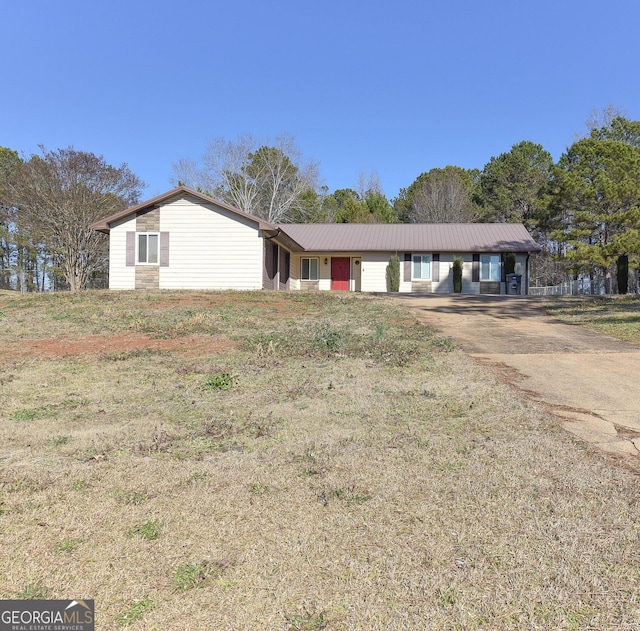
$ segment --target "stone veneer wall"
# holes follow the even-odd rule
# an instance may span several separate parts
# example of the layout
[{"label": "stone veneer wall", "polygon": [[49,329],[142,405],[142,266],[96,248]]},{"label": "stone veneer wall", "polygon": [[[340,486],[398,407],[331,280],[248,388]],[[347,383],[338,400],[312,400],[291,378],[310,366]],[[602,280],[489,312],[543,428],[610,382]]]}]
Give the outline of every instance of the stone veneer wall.
[{"label": "stone veneer wall", "polygon": [[501,294],[501,283],[498,281],[481,281],[480,284],[479,294]]},{"label": "stone veneer wall", "polygon": [[[135,289],[155,289],[159,288],[159,266],[155,265],[136,265],[135,274]],[[154,208],[144,213],[139,213],[136,218],[136,232],[159,232],[160,228],[160,212],[158,208]]]},{"label": "stone veneer wall", "polygon": [[155,265],[137,265],[135,271],[135,289],[159,289],[159,266]]},{"label": "stone veneer wall", "polygon": [[432,281],[412,281],[411,286],[411,291],[414,293],[432,293]]},{"label": "stone veneer wall", "polygon": [[139,213],[136,217],[136,232],[159,232],[160,228],[160,211],[158,208],[154,208],[144,213]]}]

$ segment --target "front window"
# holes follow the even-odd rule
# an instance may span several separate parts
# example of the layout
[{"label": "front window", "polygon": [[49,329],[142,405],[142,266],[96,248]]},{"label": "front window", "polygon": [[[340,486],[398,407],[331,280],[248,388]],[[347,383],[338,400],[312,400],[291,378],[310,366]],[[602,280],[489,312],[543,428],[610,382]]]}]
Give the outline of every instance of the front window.
[{"label": "front window", "polygon": [[301,258],[301,280],[314,281],[319,279],[319,258]]},{"label": "front window", "polygon": [[480,279],[483,281],[501,281],[501,260],[500,255],[481,255],[481,275]]},{"label": "front window", "polygon": [[412,278],[415,280],[431,280],[431,263],[432,259],[431,255],[413,255],[413,273]]},{"label": "front window", "polygon": [[138,249],[137,262],[141,264],[158,264],[159,242],[159,233],[138,233]]}]

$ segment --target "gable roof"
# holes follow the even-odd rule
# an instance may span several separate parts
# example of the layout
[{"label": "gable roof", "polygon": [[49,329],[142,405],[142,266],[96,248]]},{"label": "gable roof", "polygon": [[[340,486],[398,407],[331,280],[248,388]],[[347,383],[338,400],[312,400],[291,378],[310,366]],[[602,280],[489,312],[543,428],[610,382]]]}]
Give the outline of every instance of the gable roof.
[{"label": "gable roof", "polygon": [[522,224],[502,223],[474,223],[472,224],[282,224],[277,227],[305,251],[432,252],[537,252],[541,249]]},{"label": "gable roof", "polygon": [[188,196],[196,198],[198,201],[217,206],[234,214],[240,217],[246,218],[258,224],[259,228],[265,230],[277,230],[276,226],[263,220],[255,215],[251,215],[229,205],[219,201],[209,196],[184,186],[180,186],[172,190],[135,206],[126,209],[91,224],[89,228],[109,234],[110,229],[110,225],[116,221],[124,219],[131,215],[139,213],[167,203],[175,199]]},{"label": "gable roof", "polygon": [[496,223],[444,224],[272,224],[254,215],[249,214],[188,187],[180,186],[170,191],[93,223],[88,227],[109,234],[112,223],[187,196],[194,198],[200,202],[217,206],[231,213],[256,223],[267,239],[276,239],[291,251],[324,252],[338,252],[353,251],[366,252],[537,252],[541,249],[522,224]]}]

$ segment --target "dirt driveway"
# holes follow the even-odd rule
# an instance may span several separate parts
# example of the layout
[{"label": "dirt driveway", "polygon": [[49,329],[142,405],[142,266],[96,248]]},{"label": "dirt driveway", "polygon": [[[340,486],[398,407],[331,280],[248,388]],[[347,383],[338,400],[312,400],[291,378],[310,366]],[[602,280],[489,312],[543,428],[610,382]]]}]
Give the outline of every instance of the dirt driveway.
[{"label": "dirt driveway", "polygon": [[420,321],[437,329],[445,336],[450,336],[456,345],[477,360],[497,371],[501,378],[524,392],[528,396],[547,405],[569,431],[607,451],[640,456],[640,400],[638,383],[640,372],[640,347],[546,316],[539,298],[506,296],[428,296],[398,296],[398,300],[412,311]]}]

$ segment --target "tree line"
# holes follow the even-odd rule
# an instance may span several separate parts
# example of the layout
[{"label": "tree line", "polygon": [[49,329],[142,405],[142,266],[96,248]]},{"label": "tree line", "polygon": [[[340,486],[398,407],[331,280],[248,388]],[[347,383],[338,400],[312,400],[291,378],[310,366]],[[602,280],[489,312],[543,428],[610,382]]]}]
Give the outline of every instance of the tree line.
[{"label": "tree line", "polygon": [[92,286],[104,287],[108,265],[108,244],[105,235],[90,229],[89,225],[98,219],[113,214],[138,202],[144,183],[125,165],[114,167],[106,163],[103,157],[71,148],[49,151],[41,147],[41,153],[24,160],[13,150],[0,147],[0,289],[17,289],[23,292],[68,289],[74,291]]},{"label": "tree line", "polygon": [[[184,184],[273,223],[310,222],[379,223],[522,222],[542,247],[542,253],[532,259],[532,285],[555,285],[571,278],[581,278],[592,292],[628,293],[640,267],[640,121],[633,121],[610,109],[588,124],[588,132],[569,146],[556,163],[542,146],[526,140],[516,144],[508,151],[490,159],[482,170],[448,166],[423,172],[391,201],[385,196],[376,173],[362,174],[353,188],[330,191],[321,185],[318,164],[304,159],[291,138],[285,135],[267,143],[245,135],[231,142],[222,138],[212,141],[201,159],[175,162],[173,184]],[[41,147],[40,153],[23,160],[16,151],[0,147],[0,288],[35,291],[105,286],[109,247],[105,236],[87,228],[92,222],[139,202],[145,184],[124,164],[118,167],[107,164],[103,157],[71,148],[49,151]]]}]

